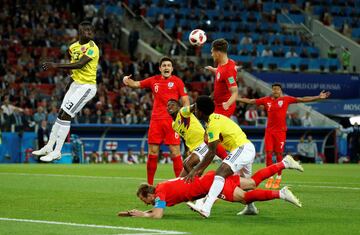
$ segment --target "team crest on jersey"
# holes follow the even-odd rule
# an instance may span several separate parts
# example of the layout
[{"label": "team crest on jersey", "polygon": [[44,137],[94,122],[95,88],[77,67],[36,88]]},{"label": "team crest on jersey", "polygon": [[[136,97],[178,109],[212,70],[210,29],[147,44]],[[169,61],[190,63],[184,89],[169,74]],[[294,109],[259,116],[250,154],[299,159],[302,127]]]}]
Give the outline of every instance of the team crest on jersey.
[{"label": "team crest on jersey", "polygon": [[283,104],[283,100],[282,100],[278,101],[279,108],[280,106],[281,108]]},{"label": "team crest on jersey", "polygon": [[83,46],[80,48],[81,52],[85,52],[86,51],[86,47],[84,46]]},{"label": "team crest on jersey", "polygon": [[216,77],[218,81],[220,78],[220,72],[218,72]]},{"label": "team crest on jersey", "polygon": [[171,89],[174,85],[174,83],[173,82],[169,82],[168,84],[168,88]]},{"label": "team crest on jersey", "polygon": [[267,105],[270,110],[271,107],[271,102],[267,102]]}]

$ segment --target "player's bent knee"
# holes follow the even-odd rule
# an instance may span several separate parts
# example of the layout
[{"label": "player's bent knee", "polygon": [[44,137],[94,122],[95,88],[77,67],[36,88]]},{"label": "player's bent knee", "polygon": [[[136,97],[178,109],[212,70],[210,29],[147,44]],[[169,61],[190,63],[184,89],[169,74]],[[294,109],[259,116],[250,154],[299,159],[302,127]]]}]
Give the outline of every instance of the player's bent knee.
[{"label": "player's bent knee", "polygon": [[252,180],[248,179],[250,180],[248,185],[247,190],[251,190],[256,189],[257,186],[256,185],[255,181],[251,179]]}]

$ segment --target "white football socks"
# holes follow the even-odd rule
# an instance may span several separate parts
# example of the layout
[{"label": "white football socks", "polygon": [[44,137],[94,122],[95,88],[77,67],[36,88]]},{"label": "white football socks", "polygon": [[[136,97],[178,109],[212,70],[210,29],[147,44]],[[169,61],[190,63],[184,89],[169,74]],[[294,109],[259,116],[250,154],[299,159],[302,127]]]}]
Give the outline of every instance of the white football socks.
[{"label": "white football socks", "polygon": [[51,148],[52,150],[53,148],[53,147],[57,139],[57,133],[60,127],[60,123],[58,123],[63,121],[58,118],[57,118],[56,122],[53,124],[49,138],[48,143],[45,145]]},{"label": "white football socks", "polygon": [[[59,123],[59,128],[57,132],[57,137],[55,150],[53,151],[57,151],[61,152],[62,147],[69,132],[70,128],[71,121],[67,121],[58,119],[57,122]],[[59,120],[61,121],[58,122],[58,120]]]},{"label": "white football socks", "polygon": [[225,179],[221,176],[215,175],[213,183],[209,191],[208,195],[202,208],[203,211],[210,212],[213,205],[216,200],[223,189],[225,181]]}]

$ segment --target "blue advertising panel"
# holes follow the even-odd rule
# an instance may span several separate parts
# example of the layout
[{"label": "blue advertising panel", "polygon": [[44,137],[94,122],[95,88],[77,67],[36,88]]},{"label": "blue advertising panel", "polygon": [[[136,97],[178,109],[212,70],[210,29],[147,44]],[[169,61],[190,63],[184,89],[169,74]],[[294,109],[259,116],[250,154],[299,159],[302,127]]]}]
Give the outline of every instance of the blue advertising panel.
[{"label": "blue advertising panel", "polygon": [[348,99],[346,100],[330,100],[319,102],[313,103],[309,103],[310,106],[315,110],[324,114],[331,115],[349,115],[347,116],[354,115],[359,115],[360,113],[360,99]]},{"label": "blue advertising panel", "polygon": [[280,83],[282,86],[285,93],[289,95],[296,96],[311,96],[316,95],[323,90],[331,91],[331,99],[353,99],[360,98],[360,75],[330,74],[315,74],[293,73],[260,73],[254,72],[253,75],[259,78],[265,82],[270,84],[275,83]]},{"label": "blue advertising panel", "polygon": [[[84,145],[83,149],[86,155],[95,152],[100,153],[113,151],[124,153],[130,148],[137,154],[142,147],[147,153],[147,125],[114,125],[110,126],[93,124],[95,125],[72,125],[71,132],[72,136],[77,136]],[[36,137],[35,133],[26,132],[21,137],[16,133],[2,133],[2,142],[0,145],[0,163],[17,163],[28,162],[33,163],[37,162],[31,157],[31,152],[35,147]],[[287,139],[285,147],[285,153],[296,153],[297,144],[302,136],[311,134],[318,147],[318,151],[322,153],[326,153],[326,143],[333,132],[335,128],[317,128],[289,127],[287,134]],[[263,153],[264,143],[264,127],[260,127],[242,126],[249,139],[253,142],[258,153]],[[62,150],[63,158],[56,163],[71,163],[74,152],[74,142],[65,144]],[[326,154],[327,162],[334,162],[334,153]],[[165,154],[169,152],[167,146],[162,145],[161,148]],[[30,151],[30,157],[27,162],[25,156],[26,149]]]}]

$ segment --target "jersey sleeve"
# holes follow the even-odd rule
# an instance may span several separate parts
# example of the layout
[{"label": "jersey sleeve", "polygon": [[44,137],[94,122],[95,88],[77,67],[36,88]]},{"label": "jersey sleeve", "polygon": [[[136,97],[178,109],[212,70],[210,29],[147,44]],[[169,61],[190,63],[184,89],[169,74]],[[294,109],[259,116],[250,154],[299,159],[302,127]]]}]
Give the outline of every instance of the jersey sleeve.
[{"label": "jersey sleeve", "polygon": [[183,82],[179,77],[178,79],[177,84],[179,95],[180,93],[180,97],[185,96],[189,95],[187,94],[187,90]]},{"label": "jersey sleeve", "polygon": [[224,78],[228,89],[230,89],[232,87],[237,87],[236,78],[237,72],[235,71],[235,67],[234,69],[231,69],[226,72]]},{"label": "jersey sleeve", "polygon": [[141,81],[140,82],[140,88],[151,88],[151,84],[152,84],[153,77],[150,77],[145,79]]},{"label": "jersey sleeve", "polygon": [[292,96],[287,96],[285,97],[288,104],[297,103],[297,98]]},{"label": "jersey sleeve", "polygon": [[180,110],[180,114],[184,117],[186,118],[190,116],[191,114],[190,110],[190,106],[185,106],[187,107],[182,107]]},{"label": "jersey sleeve", "polygon": [[90,42],[90,46],[85,53],[85,55],[92,59],[98,57],[99,55],[99,50],[97,46],[93,43],[92,45]]},{"label": "jersey sleeve", "polygon": [[160,185],[156,188],[155,199],[155,203],[154,208],[159,208],[164,209],[166,206],[166,194],[162,189],[164,188]]},{"label": "jersey sleeve", "polygon": [[265,105],[267,100],[267,97],[261,97],[263,98],[256,99],[255,102],[257,106],[261,105]]},{"label": "jersey sleeve", "polygon": [[155,203],[154,208],[159,208],[164,209],[166,206],[166,202],[163,200],[162,200],[158,197],[155,198]]},{"label": "jersey sleeve", "polygon": [[219,140],[220,136],[220,129],[218,125],[212,120],[212,122],[210,122],[208,127],[207,130],[208,139],[208,143],[215,142],[213,141]]}]

